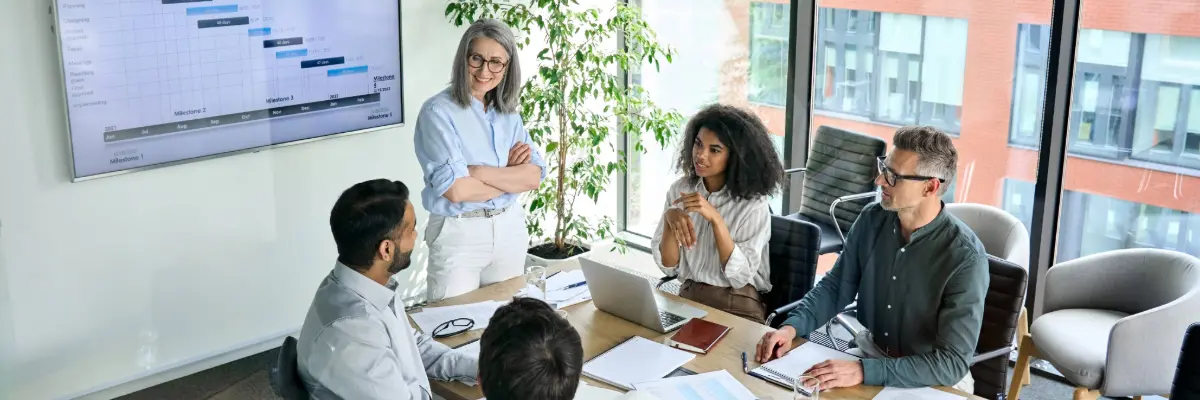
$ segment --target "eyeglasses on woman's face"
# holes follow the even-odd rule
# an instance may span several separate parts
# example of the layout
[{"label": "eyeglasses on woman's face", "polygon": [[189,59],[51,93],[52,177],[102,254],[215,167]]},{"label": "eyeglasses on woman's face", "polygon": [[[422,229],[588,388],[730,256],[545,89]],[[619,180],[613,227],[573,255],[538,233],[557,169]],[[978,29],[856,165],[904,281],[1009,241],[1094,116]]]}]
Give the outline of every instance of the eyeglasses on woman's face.
[{"label": "eyeglasses on woman's face", "polygon": [[468,63],[471,68],[481,68],[485,64],[487,64],[487,69],[493,73],[500,73],[506,68],[508,63],[499,59],[495,58],[489,60],[478,54],[471,54],[468,58]]}]

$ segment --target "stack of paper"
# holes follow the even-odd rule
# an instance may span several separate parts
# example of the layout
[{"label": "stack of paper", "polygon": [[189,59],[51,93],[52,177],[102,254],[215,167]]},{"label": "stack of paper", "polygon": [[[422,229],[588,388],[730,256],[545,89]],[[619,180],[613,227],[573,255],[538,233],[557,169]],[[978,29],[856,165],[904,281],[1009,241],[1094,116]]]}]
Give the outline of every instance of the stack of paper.
[{"label": "stack of paper", "polygon": [[633,390],[636,383],[646,382],[660,379],[695,358],[694,354],[658,343],[642,337],[635,336],[585,363],[583,369],[583,374],[594,379],[628,390]]},{"label": "stack of paper", "polygon": [[[558,273],[551,276],[546,279],[546,302],[560,309],[591,300],[591,295],[583,274],[581,270],[573,270],[573,271]],[[516,295],[519,297],[527,296],[529,289],[523,289]],[[575,286],[580,283],[584,284],[580,286]]]},{"label": "stack of paper", "polygon": [[725,370],[716,371],[697,375],[669,378],[648,382],[636,384],[637,390],[647,392],[662,400],[687,400],[704,399],[727,400],[755,400],[757,397]]},{"label": "stack of paper", "polygon": [[[491,317],[503,303],[496,301],[487,301],[483,302],[453,306],[437,307],[426,307],[420,312],[409,314],[423,333],[433,335],[433,330],[441,324],[459,318],[470,318],[474,323],[473,330],[486,328]],[[448,328],[454,330],[456,328]]]}]

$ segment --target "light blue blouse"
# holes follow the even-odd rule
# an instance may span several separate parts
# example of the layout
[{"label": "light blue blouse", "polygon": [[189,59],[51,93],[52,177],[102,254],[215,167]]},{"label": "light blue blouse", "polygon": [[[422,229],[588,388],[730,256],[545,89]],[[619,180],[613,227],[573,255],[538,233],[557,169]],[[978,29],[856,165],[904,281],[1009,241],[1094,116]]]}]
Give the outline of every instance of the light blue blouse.
[{"label": "light blue blouse", "polygon": [[[447,89],[425,101],[417,117],[414,140],[417,158],[423,170],[425,188],[421,191],[423,204],[430,213],[449,217],[480,209],[503,209],[516,203],[519,194],[507,193],[487,201],[454,203],[443,197],[456,179],[469,176],[467,167],[473,165],[506,167],[510,148],[519,142],[532,144],[519,113],[498,113],[494,107],[485,112],[482,102],[472,97],[470,107],[461,107],[453,101]],[[531,152],[531,163],[542,168],[541,179],[546,177],[546,164],[540,152],[536,147]]]}]

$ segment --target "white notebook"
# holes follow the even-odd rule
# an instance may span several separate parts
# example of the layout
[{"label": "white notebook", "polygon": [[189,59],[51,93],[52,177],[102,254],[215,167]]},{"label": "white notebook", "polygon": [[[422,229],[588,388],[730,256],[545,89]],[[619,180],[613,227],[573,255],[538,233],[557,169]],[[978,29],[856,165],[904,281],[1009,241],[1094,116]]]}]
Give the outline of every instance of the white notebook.
[{"label": "white notebook", "polygon": [[858,357],[810,342],[807,342],[792,350],[783,357],[773,360],[750,371],[750,375],[754,376],[785,387],[792,390],[795,378],[816,364],[832,359],[854,361],[858,361]]},{"label": "white notebook", "polygon": [[583,375],[628,390],[634,390],[634,384],[661,379],[688,362],[695,358],[694,354],[664,345],[639,336],[635,336],[630,339],[599,355],[584,364]]}]

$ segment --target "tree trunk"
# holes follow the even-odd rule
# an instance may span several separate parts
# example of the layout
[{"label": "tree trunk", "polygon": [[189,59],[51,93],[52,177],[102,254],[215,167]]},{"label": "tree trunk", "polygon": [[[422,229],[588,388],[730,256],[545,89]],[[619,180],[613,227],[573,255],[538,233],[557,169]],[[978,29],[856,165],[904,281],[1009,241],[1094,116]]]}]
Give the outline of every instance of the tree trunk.
[{"label": "tree trunk", "polygon": [[[556,248],[561,252],[566,250],[565,235],[565,211],[566,207],[565,194],[565,171],[567,164],[567,148],[569,144],[567,140],[567,117],[566,102],[563,101],[558,111],[559,126],[558,167],[558,178],[555,192],[556,210],[556,226],[554,240]],[[564,85],[560,85],[560,92],[565,97],[566,93]]]}]

